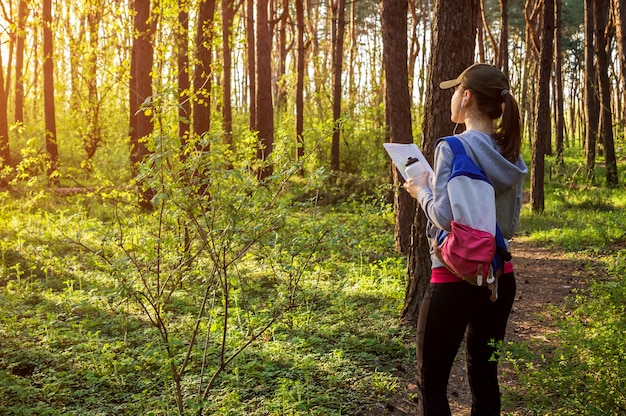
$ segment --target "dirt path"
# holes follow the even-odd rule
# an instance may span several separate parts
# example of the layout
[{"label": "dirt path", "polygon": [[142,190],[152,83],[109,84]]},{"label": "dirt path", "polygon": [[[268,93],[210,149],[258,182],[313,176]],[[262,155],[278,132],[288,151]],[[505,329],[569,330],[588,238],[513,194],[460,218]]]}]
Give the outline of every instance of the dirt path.
[{"label": "dirt path", "polygon": [[[589,263],[575,259],[566,252],[535,246],[524,240],[513,241],[512,248],[517,284],[516,300],[509,321],[505,342],[511,341],[528,344],[539,343],[543,344],[551,342],[554,331],[549,319],[542,317],[548,305],[559,305],[575,289],[585,287],[593,270],[589,268]],[[471,398],[465,372],[465,354],[462,346],[454,364],[449,383],[448,394],[453,416],[469,416]],[[379,415],[416,415],[417,407],[409,396],[415,396],[415,386],[410,378],[414,374],[407,374],[406,389],[406,396],[397,398],[396,404],[387,404],[386,409]],[[514,371],[502,364],[500,371],[500,386],[517,384],[517,380]],[[523,416],[522,411],[508,414]]]}]

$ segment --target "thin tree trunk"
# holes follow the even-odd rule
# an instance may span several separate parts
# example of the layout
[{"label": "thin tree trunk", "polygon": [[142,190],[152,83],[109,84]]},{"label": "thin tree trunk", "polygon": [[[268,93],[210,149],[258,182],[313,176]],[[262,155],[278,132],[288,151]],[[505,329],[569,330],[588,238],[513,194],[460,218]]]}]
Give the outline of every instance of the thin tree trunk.
[{"label": "thin tree trunk", "polygon": [[256,52],[254,12],[254,0],[247,0],[247,39],[248,61],[249,92],[250,120],[250,130],[256,130],[256,103],[257,105],[256,96]]},{"label": "thin tree trunk", "polygon": [[592,179],[595,166],[596,149],[599,126],[599,108],[598,89],[597,74],[594,64],[594,18],[594,0],[585,0],[585,16],[584,20],[585,30],[585,91],[586,121],[585,149],[586,153],[586,172],[588,177]]},{"label": "thin tree trunk", "polygon": [[341,117],[341,103],[343,55],[343,43],[345,27],[345,6],[346,0],[331,0],[331,7],[333,18],[331,41],[333,49],[332,57],[333,113],[334,127],[331,146],[331,169],[338,172],[340,168],[340,141],[341,125],[340,121]]},{"label": "thin tree trunk", "polygon": [[297,36],[297,63],[296,102],[296,160],[300,161],[305,155],[303,131],[304,131],[304,102],[303,98],[304,94],[305,57],[304,33],[305,29],[304,16],[304,7],[303,0],[296,0],[296,14]]},{"label": "thin tree trunk", "polygon": [[88,167],[91,167],[91,161],[102,141],[99,119],[99,97],[97,79],[99,32],[99,28],[102,16],[102,8],[100,2],[90,5],[88,16],[89,53],[85,60],[85,75],[88,91],[88,107],[87,111],[88,119],[88,131],[83,143],[83,147],[87,154]]},{"label": "thin tree trunk", "polygon": [[276,102],[275,107],[278,115],[282,114],[285,108],[287,103],[286,99],[287,95],[285,82],[286,72],[287,55],[290,47],[287,44],[287,30],[289,19],[289,4],[288,0],[281,0],[281,7],[280,14],[277,19],[278,29],[278,63],[275,87],[276,87]]},{"label": "thin tree trunk", "polygon": [[[271,49],[272,45],[268,17],[268,0],[257,0],[256,43],[256,79],[257,83],[256,98],[256,116],[255,129],[258,133],[258,141],[257,158],[262,161],[266,161],[273,149],[273,134],[274,130],[272,92],[271,88],[272,82],[271,78],[272,74],[271,69]],[[268,165],[262,166],[258,173],[260,179],[267,178],[273,172],[272,165]]]},{"label": "thin tree trunk", "polygon": [[550,84],[553,54],[554,26],[555,19],[554,8],[554,0],[544,0],[543,13],[543,26],[540,52],[539,69],[539,74],[537,106],[534,134],[535,139],[533,143],[532,150],[531,191],[531,207],[534,212],[543,212],[545,204],[544,197],[544,191],[545,141],[551,140],[551,118],[550,95]]},{"label": "thin tree trunk", "polygon": [[16,45],[15,83],[15,121],[19,123],[24,122],[24,117],[23,113],[24,109],[24,84],[23,73],[24,51],[26,21],[29,11],[27,0],[20,0],[18,15],[18,23]]},{"label": "thin tree trunk", "polygon": [[[0,48],[0,169],[6,166],[11,166],[11,158],[9,142],[9,130],[7,109],[8,99],[8,91],[5,87],[4,70],[2,56],[2,51]],[[0,188],[6,187],[6,181],[0,178]]]},{"label": "thin tree trunk", "polygon": [[[626,93],[626,0],[613,0],[613,7],[615,19],[616,37],[619,55],[620,69],[620,80],[622,93]],[[620,126],[624,129],[626,122],[626,100],[622,100],[622,105],[619,111]]]},{"label": "thin tree trunk", "polygon": [[178,30],[176,35],[177,41],[178,89],[178,135],[183,146],[187,143],[190,131],[189,124],[191,117],[191,105],[189,97],[191,84],[190,85],[189,66],[189,52],[188,48],[189,18],[188,2],[185,0],[178,0]]},{"label": "thin tree trunk", "polygon": [[610,0],[598,0],[595,5],[594,12],[596,63],[598,78],[601,104],[600,123],[603,142],[607,185],[611,187],[617,186],[619,182],[613,132],[611,103],[610,84],[608,69],[609,66],[607,48],[607,41],[605,31],[608,25],[608,17]]},{"label": "thin tree trunk", "polygon": [[[211,95],[212,57],[211,48],[213,36],[213,24],[216,4],[216,0],[201,0],[199,4],[197,25],[195,38],[196,56],[196,61],[193,78],[194,94],[193,117],[193,130],[195,135],[201,136],[208,132],[210,128],[211,118]],[[202,148],[198,144],[197,148]]]},{"label": "thin tree trunk", "polygon": [[555,66],[556,104],[555,102],[556,110],[556,138],[555,140],[557,164],[561,165],[563,163],[564,141],[564,131],[565,127],[564,108],[563,83],[562,66],[563,57],[562,56],[562,38],[561,40],[562,32],[561,26],[562,24],[562,0],[555,0],[555,40],[554,44],[555,50]]},{"label": "thin tree trunk", "polygon": [[222,55],[223,77],[223,101],[222,105],[223,127],[225,138],[225,143],[232,145],[232,105],[231,101],[232,85],[232,65],[231,42],[233,18],[235,13],[234,6],[234,0],[222,0]]},{"label": "thin tree trunk", "polygon": [[51,175],[57,170],[58,162],[58,151],[54,94],[54,71],[53,48],[52,23],[52,0],[43,0],[43,47],[44,59],[43,63],[44,85],[45,135],[46,150],[50,159],[50,164],[48,174]]},{"label": "thin tree trunk", "polygon": [[508,42],[509,38],[508,31],[508,0],[500,0],[501,22],[500,42],[497,66],[500,68],[505,75],[509,76],[509,53]]}]

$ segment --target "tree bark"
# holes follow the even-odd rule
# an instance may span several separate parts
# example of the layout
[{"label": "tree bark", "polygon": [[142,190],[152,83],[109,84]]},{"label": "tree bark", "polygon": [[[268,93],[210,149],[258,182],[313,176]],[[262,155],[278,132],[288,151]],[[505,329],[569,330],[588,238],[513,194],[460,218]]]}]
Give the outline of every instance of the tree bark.
[{"label": "tree bark", "polygon": [[256,130],[256,52],[254,23],[254,0],[247,0],[247,40],[248,62],[249,94],[250,130]]},{"label": "tree bark", "polygon": [[[385,76],[385,108],[389,142],[395,143],[413,143],[408,73],[408,61],[407,20],[408,0],[382,0],[383,64]],[[394,188],[401,190],[394,192],[395,231],[396,248],[403,254],[408,254],[411,238],[411,228],[416,212],[416,201],[403,189],[397,186],[403,181],[397,170],[392,163],[392,177]]]},{"label": "tree bark", "polygon": [[[135,14],[134,21],[134,28],[137,34],[133,42],[131,56],[131,66],[130,111],[130,158],[132,175],[136,176],[138,172],[138,166],[150,152],[144,139],[153,132],[153,123],[150,114],[146,112],[142,105],[151,106],[145,101],[152,96],[152,79],[151,74],[153,63],[152,31],[150,25],[150,0],[134,0],[133,9]],[[139,204],[143,209],[152,210],[151,200],[155,192],[138,183],[140,196]]]},{"label": "tree bark", "polygon": [[[453,130],[453,125],[450,120],[450,102],[451,92],[439,89],[439,83],[444,80],[456,78],[463,70],[474,62],[475,43],[480,16],[480,5],[479,0],[464,2],[453,0],[437,0],[434,6],[434,14],[430,49],[432,53],[429,59],[425,114],[423,122],[423,142],[421,147],[428,160],[432,162],[434,151],[434,143],[437,138],[451,134]],[[431,268],[428,239],[426,235],[426,220],[422,210],[417,210],[411,235],[412,239],[408,259],[408,276],[407,289],[401,318],[403,322],[413,323],[417,320],[422,299],[430,278]]]},{"label": "tree bark", "polygon": [[565,127],[564,106],[563,79],[562,70],[563,61],[562,52],[562,4],[562,0],[555,0],[555,40],[554,44],[555,50],[555,71],[554,75],[555,79],[556,100],[555,105],[556,109],[555,132],[556,136],[555,140],[556,154],[556,160],[559,165],[563,163],[564,141],[564,131]]},{"label": "tree bark", "polygon": [[601,104],[600,109],[600,130],[604,147],[604,152],[607,186],[612,187],[617,186],[619,182],[613,132],[610,88],[609,71],[609,59],[607,51],[607,35],[605,32],[608,26],[608,16],[610,4],[610,0],[599,0],[595,3],[594,12],[596,63],[598,78]]},{"label": "tree bark", "polygon": [[176,35],[177,43],[178,89],[178,135],[183,146],[187,143],[190,131],[189,124],[191,117],[191,104],[189,98],[191,86],[189,72],[189,50],[188,46],[189,18],[188,2],[185,0],[178,0],[178,30]]},{"label": "tree bark", "polygon": [[333,100],[333,113],[334,127],[331,146],[331,169],[334,171],[340,171],[340,141],[341,125],[340,121],[341,117],[342,79],[343,55],[343,44],[345,28],[345,6],[346,0],[330,0],[333,19],[331,40],[333,51],[332,56]]},{"label": "tree bark", "polygon": [[498,59],[497,65],[502,71],[505,75],[509,76],[509,53],[508,42],[509,38],[508,33],[508,0],[500,0],[501,22],[501,26],[500,39]]},{"label": "tree bark", "polygon": [[234,0],[222,0],[222,55],[223,77],[223,101],[222,105],[223,127],[225,138],[225,143],[232,145],[232,105],[231,101],[232,83],[232,70],[231,39],[232,33],[231,29],[235,12],[234,5]]},{"label": "tree bark", "polygon": [[304,156],[304,139],[303,135],[304,127],[304,86],[305,64],[305,56],[304,33],[305,29],[304,16],[304,7],[303,0],[296,0],[296,15],[297,37],[297,70],[296,93],[296,160],[300,161]]},{"label": "tree bark", "polygon": [[54,94],[54,71],[53,48],[52,23],[52,0],[43,0],[43,50],[44,56],[43,65],[44,87],[45,136],[46,150],[50,159],[50,165],[47,174],[51,175],[57,170],[58,164],[58,151]]},{"label": "tree bark", "polygon": [[[211,95],[212,57],[211,48],[213,36],[213,25],[216,2],[215,0],[201,0],[199,4],[195,39],[196,55],[196,61],[193,79],[194,92],[193,115],[193,130],[195,135],[201,136],[209,131],[211,122]],[[202,147],[198,145],[197,148]]]},{"label": "tree bark", "polygon": [[88,92],[88,107],[86,112],[88,120],[88,130],[85,138],[83,144],[84,149],[87,155],[88,167],[91,167],[91,161],[100,145],[102,141],[99,119],[99,110],[100,104],[97,79],[97,75],[99,42],[99,29],[102,16],[102,8],[100,2],[89,5],[88,19],[89,47],[89,53],[85,60],[85,76]]},{"label": "tree bark", "polygon": [[24,117],[23,113],[24,109],[24,88],[23,69],[25,41],[25,34],[26,20],[28,15],[29,9],[27,0],[20,0],[18,15],[18,21],[16,45],[15,81],[15,121],[19,123],[24,122]]},{"label": "tree bark", "polygon": [[[626,93],[626,0],[613,0],[613,7],[615,19],[616,36],[620,65],[620,80],[622,93]],[[622,107],[619,111],[620,124],[623,130],[626,123],[626,100],[622,100]]]},{"label": "tree bark", "polygon": [[584,20],[585,32],[585,60],[584,64],[585,68],[584,74],[585,78],[585,103],[587,119],[586,126],[585,142],[586,162],[586,173],[589,178],[592,178],[595,165],[596,150],[599,127],[599,108],[598,89],[597,74],[594,64],[594,22],[593,18],[594,14],[594,0],[585,0],[585,16]]},{"label": "tree bark", "polygon": [[543,13],[543,27],[540,51],[538,92],[536,117],[532,150],[531,191],[531,207],[534,212],[543,212],[545,204],[544,191],[545,142],[551,139],[551,118],[550,95],[550,84],[552,64],[555,14],[554,9],[554,0],[544,0]]},{"label": "tree bark", "polygon": [[287,40],[287,29],[289,25],[289,4],[288,0],[281,0],[281,7],[277,18],[278,30],[278,56],[276,80],[275,84],[276,92],[275,91],[276,102],[275,106],[279,115],[283,112],[287,104],[286,80],[287,58],[289,47]]},{"label": "tree bark", "polygon": [[[5,166],[11,166],[11,158],[9,142],[9,130],[7,109],[8,101],[8,88],[5,88],[4,70],[2,56],[2,52],[0,49],[0,170]],[[0,177],[0,188],[6,187],[6,181]]]},{"label": "tree bark", "polygon": [[[256,73],[257,88],[256,93],[256,116],[255,129],[258,133],[258,139],[257,158],[262,161],[266,161],[273,149],[273,135],[274,129],[272,92],[271,51],[272,43],[269,29],[268,10],[268,0],[258,0],[257,5],[256,38],[256,64],[257,62]],[[264,179],[271,175],[273,170],[271,165],[264,165],[259,169],[258,173],[259,179]]]}]

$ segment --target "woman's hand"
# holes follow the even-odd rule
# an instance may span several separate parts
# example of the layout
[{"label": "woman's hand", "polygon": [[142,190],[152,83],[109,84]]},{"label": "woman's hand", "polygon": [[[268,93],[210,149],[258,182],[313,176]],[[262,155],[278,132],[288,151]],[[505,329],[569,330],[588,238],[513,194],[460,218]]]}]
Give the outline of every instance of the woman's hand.
[{"label": "woman's hand", "polygon": [[429,172],[425,171],[418,176],[413,178],[409,178],[404,182],[403,186],[409,193],[413,198],[417,199],[418,194],[420,189],[424,187],[429,187]]}]

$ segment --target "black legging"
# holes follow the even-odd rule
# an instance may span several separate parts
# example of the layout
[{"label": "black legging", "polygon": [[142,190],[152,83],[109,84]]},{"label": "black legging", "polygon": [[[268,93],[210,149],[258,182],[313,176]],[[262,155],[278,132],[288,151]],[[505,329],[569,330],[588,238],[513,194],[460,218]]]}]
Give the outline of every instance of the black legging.
[{"label": "black legging", "polygon": [[497,373],[497,363],[493,358],[495,350],[494,342],[503,340],[508,318],[516,292],[516,285],[513,272],[500,276],[498,291],[498,301],[490,302],[490,291],[486,288],[477,287],[465,282],[430,284],[423,300],[419,315],[417,333],[417,383],[420,394],[420,416],[442,416],[451,415],[449,404],[447,398],[447,387],[452,365],[463,338],[466,333],[466,353],[468,377],[472,395],[472,416],[491,416],[500,414],[500,395]]}]

